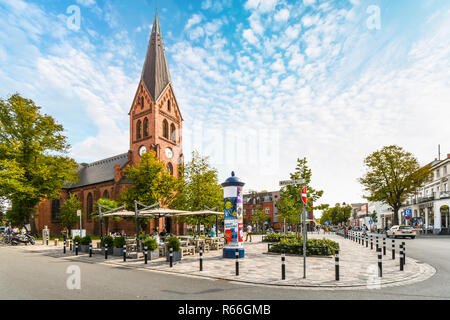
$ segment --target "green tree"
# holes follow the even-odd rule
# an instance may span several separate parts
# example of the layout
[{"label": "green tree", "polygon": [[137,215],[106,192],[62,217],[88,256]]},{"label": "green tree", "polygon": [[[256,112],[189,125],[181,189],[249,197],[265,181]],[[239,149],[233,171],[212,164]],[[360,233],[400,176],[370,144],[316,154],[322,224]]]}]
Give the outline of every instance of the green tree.
[{"label": "green tree", "polygon": [[[223,191],[221,186],[218,181],[218,174],[216,169],[211,167],[208,157],[203,157],[195,150],[192,154],[192,160],[182,169],[183,175],[177,197],[174,203],[174,207],[178,209],[190,211],[198,211],[203,210],[207,207],[220,211],[223,206]],[[209,226],[214,225],[216,216],[187,216],[179,220],[192,225],[202,225]]]},{"label": "green tree", "polygon": [[[293,221],[299,225],[302,221],[302,211],[303,203],[301,197],[301,192],[303,185],[299,185],[288,185],[282,188],[279,203],[287,200],[288,202],[284,205],[279,206],[279,215],[284,219],[285,217],[287,221]],[[297,159],[297,165],[295,171],[289,175],[292,180],[304,179],[307,187],[307,199],[306,212],[309,212],[313,210],[321,210],[327,207],[325,205],[314,205],[317,201],[323,195],[323,191],[314,189],[311,185],[312,172],[310,168],[308,167],[306,158],[300,159]]]},{"label": "green tree", "polygon": [[[111,209],[119,208],[119,204],[115,201],[107,198],[101,198],[97,200],[95,209],[94,210],[91,215],[95,220],[99,220],[99,216],[98,205]],[[105,226],[105,234],[109,234],[109,221],[118,221],[122,218],[118,217],[105,217],[103,219]],[[109,209],[102,208],[102,211],[106,211]]]},{"label": "green tree", "polygon": [[50,116],[40,113],[40,107],[35,105],[33,101],[22,97],[18,94],[14,94],[7,100],[0,99],[0,196],[4,196],[11,200],[12,208],[7,212],[7,217],[13,224],[20,225],[31,223],[34,229],[34,223],[33,214],[37,205],[44,199],[54,199],[60,197],[60,192],[65,182],[76,182],[78,178],[76,170],[77,166],[74,160],[64,156],[70,147],[64,134],[63,126],[59,124]]},{"label": "green tree", "polygon": [[61,205],[60,216],[61,223],[63,226],[68,228],[69,232],[72,228],[79,220],[77,214],[77,210],[81,210],[82,206],[82,204],[77,198],[74,194],[70,194],[70,195],[69,199],[65,200],[63,204]]},{"label": "green tree", "polygon": [[369,194],[364,197],[370,201],[380,201],[391,206],[394,212],[393,220],[393,224],[399,224],[398,217],[398,212],[403,202],[421,186],[425,182],[431,177],[430,165],[420,167],[417,159],[410,153],[398,146],[393,145],[384,147],[365,158],[364,162],[366,167],[367,173],[358,181],[364,186],[364,190]]},{"label": "green tree", "polygon": [[256,209],[254,214],[251,216],[252,222],[252,223],[256,223],[258,227],[258,230],[261,231],[261,230],[265,231],[264,225],[265,221],[270,222],[270,217],[268,217],[265,213],[265,212],[259,204]]}]

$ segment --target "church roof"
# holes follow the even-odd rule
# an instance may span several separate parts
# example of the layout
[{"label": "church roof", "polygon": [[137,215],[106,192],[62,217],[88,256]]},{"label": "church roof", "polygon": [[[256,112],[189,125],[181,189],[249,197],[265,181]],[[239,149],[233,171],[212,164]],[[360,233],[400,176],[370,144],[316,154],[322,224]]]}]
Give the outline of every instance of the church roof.
[{"label": "church roof", "polygon": [[119,164],[121,168],[128,162],[128,153],[125,153],[101,160],[100,160],[90,164],[83,163],[79,165],[78,174],[79,172],[79,181],[75,184],[69,184],[64,187],[70,189],[91,185],[108,181],[114,180],[114,168],[116,164]]},{"label": "church roof", "polygon": [[156,12],[149,42],[141,78],[155,103],[163,91],[171,81],[171,79],[167,62],[161,30],[157,14]]}]

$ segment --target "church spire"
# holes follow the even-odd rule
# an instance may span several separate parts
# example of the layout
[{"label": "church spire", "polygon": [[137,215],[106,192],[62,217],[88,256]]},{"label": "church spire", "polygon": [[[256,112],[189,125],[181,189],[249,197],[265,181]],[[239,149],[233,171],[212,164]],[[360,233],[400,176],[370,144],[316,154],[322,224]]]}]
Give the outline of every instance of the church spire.
[{"label": "church spire", "polygon": [[141,78],[148,90],[155,103],[163,91],[171,81],[169,70],[162,37],[160,26],[157,13],[156,12],[149,43],[142,73]]}]

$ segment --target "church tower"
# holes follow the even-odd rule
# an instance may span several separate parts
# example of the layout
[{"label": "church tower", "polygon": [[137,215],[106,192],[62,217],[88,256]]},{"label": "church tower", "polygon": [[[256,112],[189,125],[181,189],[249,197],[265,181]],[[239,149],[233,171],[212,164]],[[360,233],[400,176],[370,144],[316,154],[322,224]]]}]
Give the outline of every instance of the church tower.
[{"label": "church tower", "polygon": [[166,169],[174,175],[178,177],[178,165],[183,164],[182,141],[182,117],[174,94],[158,17],[156,13],[151,33],[145,60],[138,88],[129,113],[130,121],[130,155],[132,164],[137,164],[142,154],[151,150],[155,151],[157,158],[166,162]]}]

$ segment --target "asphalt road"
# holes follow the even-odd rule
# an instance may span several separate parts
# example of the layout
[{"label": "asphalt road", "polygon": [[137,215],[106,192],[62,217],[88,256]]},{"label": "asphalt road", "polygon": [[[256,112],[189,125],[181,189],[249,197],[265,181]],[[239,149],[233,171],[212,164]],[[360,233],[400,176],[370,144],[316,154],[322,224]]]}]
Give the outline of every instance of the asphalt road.
[{"label": "asphalt road", "polygon": [[81,289],[67,289],[66,283],[69,276],[65,270],[74,263],[45,256],[39,253],[24,252],[8,247],[0,247],[0,299],[121,299],[143,299],[212,300],[254,299],[261,300],[272,299],[276,300],[309,299],[386,299],[390,300],[401,299],[450,299],[450,245],[450,237],[441,238],[417,238],[413,240],[407,239],[407,254],[411,257],[427,262],[437,269],[437,273],[431,278],[422,282],[405,286],[386,288],[379,290],[316,290],[281,288],[248,285],[179,276],[82,262],[76,262],[81,271]]}]

